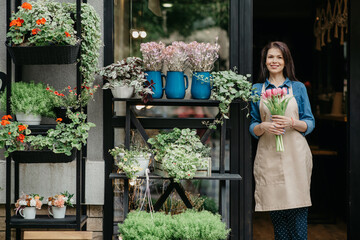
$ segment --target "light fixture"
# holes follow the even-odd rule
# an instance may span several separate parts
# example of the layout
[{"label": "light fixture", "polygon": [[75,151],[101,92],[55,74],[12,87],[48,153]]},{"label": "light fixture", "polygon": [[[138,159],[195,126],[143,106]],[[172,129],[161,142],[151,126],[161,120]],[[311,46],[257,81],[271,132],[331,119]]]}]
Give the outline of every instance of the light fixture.
[{"label": "light fixture", "polygon": [[173,5],[172,3],[163,3],[162,6],[166,8],[170,8],[174,6]]},{"label": "light fixture", "polygon": [[147,35],[146,31],[142,30],[143,31],[139,31],[139,33],[140,37],[144,39]]},{"label": "light fixture", "polygon": [[139,110],[141,110],[146,107],[143,105],[136,105],[136,109]]},{"label": "light fixture", "polygon": [[138,38],[140,34],[139,34],[138,30],[133,29],[133,30],[130,31],[131,35],[131,37],[136,39],[137,38]]}]

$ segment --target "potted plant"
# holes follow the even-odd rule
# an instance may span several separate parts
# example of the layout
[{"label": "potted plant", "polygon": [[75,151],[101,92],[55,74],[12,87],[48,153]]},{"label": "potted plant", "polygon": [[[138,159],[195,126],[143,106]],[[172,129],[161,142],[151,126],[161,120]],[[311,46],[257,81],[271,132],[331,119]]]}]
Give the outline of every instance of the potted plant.
[{"label": "potted plant", "polygon": [[11,115],[4,115],[2,118],[0,129],[0,148],[1,148],[5,149],[4,153],[5,157],[8,157],[10,153],[11,153],[18,150],[25,150],[25,145],[23,144],[26,139],[27,135],[28,135],[32,132],[27,128],[27,125],[22,125],[22,124],[15,121],[11,121],[12,118]]},{"label": "potted plant", "polygon": [[63,3],[47,0],[33,1],[25,2],[19,7],[17,12],[13,12],[8,32],[6,45],[9,52],[12,56],[14,63],[19,64],[67,64],[76,62],[78,55],[80,45],[81,43],[81,50],[80,54],[81,60],[81,65],[80,70],[82,74],[84,82],[91,83],[94,81],[94,74],[98,65],[99,50],[102,46],[101,39],[101,34],[100,17],[91,5],[83,3],[81,6],[81,41],[77,38],[75,30],[76,4],[72,3]]},{"label": "potted plant", "polygon": [[125,149],[122,145],[122,147],[116,147],[110,150],[109,149],[110,154],[114,157],[116,166],[118,167],[120,171],[126,174],[129,179],[134,180],[139,176],[143,176],[145,173],[147,167],[149,166],[151,154],[147,148],[132,146],[130,150]]},{"label": "potted plant", "polygon": [[188,54],[190,67],[193,73],[192,80],[191,92],[192,98],[197,99],[209,99],[211,94],[210,77],[210,71],[213,69],[215,61],[217,60],[219,56],[218,52],[219,52],[220,47],[217,43],[213,44],[207,43],[199,43],[195,41],[188,44],[186,49]]},{"label": "potted plant", "polygon": [[152,213],[141,211],[134,211],[129,213],[123,224],[118,224],[120,233],[119,238],[123,240],[136,239],[162,239],[175,240],[179,239],[198,240],[212,240],[227,239],[230,229],[226,229],[226,224],[221,221],[221,216],[217,214],[213,214],[207,211],[200,211],[188,210],[182,213],[173,216],[158,212]]},{"label": "potted plant", "polygon": [[155,169],[155,173],[164,177],[173,177],[175,182],[181,179],[190,179],[197,175],[211,175],[211,167],[210,148],[202,143],[195,130],[174,128],[173,131],[161,133],[150,139],[148,141],[152,146],[155,157]]},{"label": "potted plant", "polygon": [[[40,83],[16,82],[12,84],[10,101],[11,103],[11,112],[16,115],[17,121],[21,122],[28,125],[39,125],[41,121],[41,116],[48,117],[54,117],[53,109],[53,105],[51,100],[50,95],[45,89],[44,85]],[[1,95],[1,108],[4,112],[6,109],[6,89]]]},{"label": "potted plant", "polygon": [[95,93],[100,85],[97,85],[90,87],[85,84],[81,85],[81,92],[79,96],[77,96],[77,88],[75,87],[68,86],[64,89],[60,91],[57,91],[52,87],[48,85],[46,89],[50,94],[52,101],[54,111],[56,118],[62,118],[62,123],[70,123],[71,121],[66,115],[68,109],[74,112],[79,110],[80,106],[84,107],[88,104],[89,100],[93,99]]},{"label": "potted plant", "polygon": [[[166,78],[165,93],[167,98],[172,99],[182,99],[185,97],[185,93],[188,87],[188,77],[183,73],[187,67],[188,55],[187,57],[186,49],[187,45],[183,42],[173,42],[172,45],[167,46],[162,52],[165,66],[166,65],[168,70]],[[186,84],[183,83],[185,79]]]},{"label": "potted plant", "polygon": [[153,88],[153,93],[152,98],[157,99],[162,98],[163,94],[163,85],[162,78],[166,76],[160,73],[163,63],[163,57],[162,52],[165,48],[165,44],[161,42],[158,43],[154,42],[149,42],[145,43],[140,43],[140,50],[142,54],[143,58],[143,64],[148,82],[154,83]]},{"label": "potted plant", "polygon": [[17,201],[15,204],[15,208],[16,214],[18,213],[25,219],[35,219],[36,215],[36,209],[41,209],[43,197],[42,197],[37,194],[28,194],[30,195],[23,194]]},{"label": "potted plant", "polygon": [[[211,80],[213,84],[211,99],[219,101],[219,111],[221,115],[219,119],[215,119],[212,123],[206,122],[202,122],[210,128],[216,129],[216,124],[222,124],[224,120],[229,118],[230,105],[234,100],[239,99],[246,101],[256,101],[260,98],[258,96],[252,95],[252,83],[247,79],[251,76],[250,74],[244,75],[237,74],[236,69],[234,71],[230,70],[225,71],[213,72],[211,74]],[[248,105],[244,108],[248,109]]]},{"label": "potted plant", "polygon": [[146,87],[147,80],[144,72],[142,66],[142,59],[135,57],[129,57],[122,60],[102,68],[98,73],[108,82],[104,84],[103,89],[111,89],[112,93],[115,98],[129,98],[133,96],[134,91],[144,96],[149,94],[153,94],[150,86]]},{"label": "potted plant", "polygon": [[48,198],[48,211],[51,216],[56,219],[61,218],[65,218],[67,205],[68,206],[73,207],[74,198],[73,200],[73,198],[74,194],[70,194],[67,190],[63,193],[57,194]]}]

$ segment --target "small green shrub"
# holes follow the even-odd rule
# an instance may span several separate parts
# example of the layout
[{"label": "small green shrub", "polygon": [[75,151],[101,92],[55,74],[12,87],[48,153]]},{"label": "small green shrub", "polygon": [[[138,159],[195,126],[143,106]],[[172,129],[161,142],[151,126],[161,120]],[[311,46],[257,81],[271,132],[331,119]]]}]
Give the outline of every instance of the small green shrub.
[{"label": "small green shrub", "polygon": [[123,240],[215,240],[226,239],[230,231],[222,221],[220,215],[215,215],[206,211],[197,212],[193,210],[187,210],[186,212],[172,216],[157,212],[152,214],[145,212],[133,212],[129,213],[123,224],[119,224],[119,231]]}]

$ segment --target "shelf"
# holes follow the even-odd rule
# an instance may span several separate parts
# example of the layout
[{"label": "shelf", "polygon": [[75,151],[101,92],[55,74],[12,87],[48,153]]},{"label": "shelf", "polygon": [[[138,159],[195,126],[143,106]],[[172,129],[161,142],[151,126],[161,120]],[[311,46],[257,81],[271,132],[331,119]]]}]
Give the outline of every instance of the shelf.
[{"label": "shelf", "polygon": [[[218,173],[212,173],[212,175],[210,176],[203,176],[195,177],[192,179],[187,179],[190,180],[234,180],[238,181],[242,180],[242,177],[238,174],[234,174],[226,173],[222,174]],[[126,175],[123,173],[111,173],[109,176],[110,179],[127,179]],[[170,178],[166,178],[150,173],[149,178],[152,179],[172,179]],[[137,178],[141,179],[145,179],[146,177],[144,176],[142,176]]]},{"label": "shelf", "polygon": [[[20,216],[12,216],[10,220],[10,227],[15,228],[60,228],[73,229],[77,228],[76,220],[76,216],[74,215],[68,215],[64,217],[66,218],[60,219],[56,219],[52,218],[47,215],[37,215],[35,219],[24,219]],[[85,224],[88,217],[86,215],[82,215],[80,219],[81,225],[82,226]]]},{"label": "shelf", "polygon": [[78,149],[74,148],[73,149],[70,156],[68,156],[62,153],[55,153],[49,150],[44,150],[22,151],[16,151],[12,153],[11,154],[12,158],[15,162],[22,163],[66,163],[71,162],[75,159],[77,151],[77,150]]},{"label": "shelf", "polygon": [[132,105],[151,105],[180,106],[217,106],[219,105],[219,101],[211,100],[207,100],[187,99],[155,99],[146,103],[146,104],[140,99],[132,99],[116,98],[111,99],[114,101],[124,101]]}]

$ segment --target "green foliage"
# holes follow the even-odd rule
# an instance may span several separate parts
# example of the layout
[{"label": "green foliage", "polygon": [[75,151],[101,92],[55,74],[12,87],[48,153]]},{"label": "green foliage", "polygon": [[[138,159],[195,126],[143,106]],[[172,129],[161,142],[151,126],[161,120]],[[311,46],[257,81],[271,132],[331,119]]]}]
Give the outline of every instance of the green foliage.
[{"label": "green foliage", "polygon": [[62,195],[66,198],[65,205],[67,206],[74,207],[73,204],[74,199],[73,198],[74,194],[71,194],[67,191],[65,191],[60,194]]},{"label": "green foliage", "polygon": [[26,138],[26,136],[30,134],[31,132],[28,128],[27,130],[27,125],[23,125],[15,121],[8,121],[12,119],[11,115],[6,115],[2,117],[2,119],[0,129],[0,148],[1,148],[5,149],[4,153],[5,157],[9,157],[9,153],[19,150],[25,150],[25,146],[23,143]]},{"label": "green foliage", "polygon": [[179,181],[181,179],[189,179],[193,178],[198,168],[208,167],[208,162],[203,158],[210,157],[210,148],[202,144],[199,137],[196,133],[196,130],[174,128],[173,130],[167,133],[166,132],[158,134],[155,138],[151,138],[147,141],[152,145],[155,156],[155,160],[162,163],[163,168],[175,181]]},{"label": "green foliage", "polygon": [[[36,84],[32,82],[33,83],[20,82],[16,82],[12,84],[10,102],[11,100],[11,111],[13,114],[20,113],[39,115],[47,117],[55,117],[55,116],[52,110],[53,109],[53,105],[50,94],[46,90],[44,84],[40,83]],[[6,109],[6,89],[0,96],[1,108],[4,112]]]},{"label": "green foliage", "polygon": [[211,95],[211,99],[219,101],[219,110],[221,114],[220,119],[215,119],[213,123],[203,122],[210,128],[216,129],[216,124],[222,124],[224,119],[228,119],[229,117],[230,104],[236,99],[241,99],[246,102],[251,100],[256,101],[258,97],[251,94],[252,92],[252,83],[246,79],[251,76],[250,74],[244,75],[237,74],[234,69],[234,71],[230,70],[225,71],[213,72],[211,74],[211,79],[213,86],[212,94]]},{"label": "green foliage", "polygon": [[122,147],[116,147],[112,149],[109,150],[110,154],[114,157],[115,161],[115,163],[118,167],[120,171],[124,172],[127,176],[128,178],[132,179],[136,179],[136,173],[142,170],[139,166],[138,158],[140,157],[144,157],[148,159],[150,154],[148,149],[139,147],[131,146],[130,150],[125,149],[122,145]]},{"label": "green foliage", "polygon": [[172,216],[161,213],[133,212],[129,213],[123,224],[119,224],[119,232],[123,240],[186,240],[213,240],[226,239],[230,231],[222,221],[220,215],[215,215],[206,211],[197,212],[192,210],[187,210],[186,212]]},{"label": "green foliage", "polygon": [[78,112],[74,113],[68,110],[67,115],[72,122],[68,124],[58,122],[55,129],[49,129],[46,136],[39,135],[35,136],[29,136],[26,140],[31,146],[34,149],[40,150],[43,149],[49,149],[56,153],[63,153],[69,156],[71,155],[71,150],[74,148],[81,150],[82,144],[86,144],[86,141],[88,137],[88,133],[91,127],[95,127],[95,124],[86,121],[86,114]]}]

